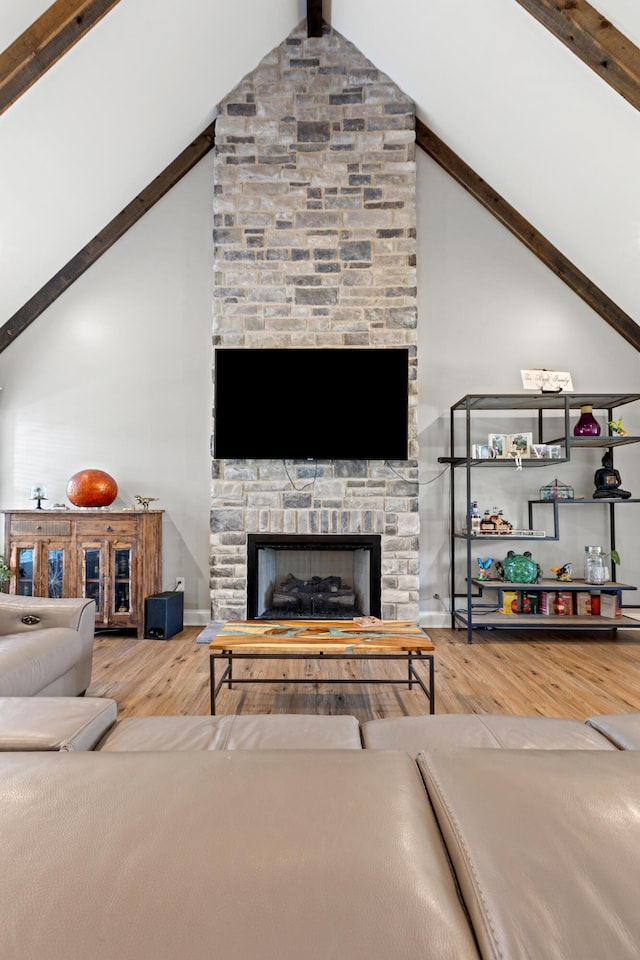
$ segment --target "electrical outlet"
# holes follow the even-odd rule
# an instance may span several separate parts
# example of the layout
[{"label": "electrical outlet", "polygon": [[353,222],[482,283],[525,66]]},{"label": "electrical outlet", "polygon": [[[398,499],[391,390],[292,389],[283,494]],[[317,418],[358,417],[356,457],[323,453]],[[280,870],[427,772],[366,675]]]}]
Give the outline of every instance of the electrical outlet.
[{"label": "electrical outlet", "polygon": [[176,580],[175,591],[185,592],[185,577],[176,577]]}]

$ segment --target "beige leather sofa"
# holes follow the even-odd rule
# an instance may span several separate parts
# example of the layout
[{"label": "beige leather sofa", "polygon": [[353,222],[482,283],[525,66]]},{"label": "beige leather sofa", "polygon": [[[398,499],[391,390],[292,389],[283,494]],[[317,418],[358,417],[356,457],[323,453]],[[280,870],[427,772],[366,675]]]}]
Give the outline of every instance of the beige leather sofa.
[{"label": "beige leather sofa", "polygon": [[53,599],[17,596],[0,594],[0,696],[75,696],[84,693],[90,683],[95,622],[95,601],[85,599]]},{"label": "beige leather sofa", "polygon": [[5,960],[39,957],[60,960],[343,960],[638,960],[640,938],[637,886],[640,875],[640,722],[638,716],[589,718],[586,722],[529,717],[429,716],[358,724],[353,717],[151,717],[117,721],[113,700],[0,698],[0,955]]}]

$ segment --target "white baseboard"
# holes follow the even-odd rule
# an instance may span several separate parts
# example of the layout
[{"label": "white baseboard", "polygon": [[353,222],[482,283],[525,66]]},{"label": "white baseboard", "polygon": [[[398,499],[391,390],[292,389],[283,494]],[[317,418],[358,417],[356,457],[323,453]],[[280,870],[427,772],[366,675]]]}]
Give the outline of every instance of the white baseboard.
[{"label": "white baseboard", "polygon": [[205,626],[211,622],[211,615],[209,610],[193,609],[185,609],[184,611],[183,620],[184,626]]},{"label": "white baseboard", "polygon": [[421,612],[419,615],[419,625],[426,628],[447,628],[451,626],[451,619],[450,614],[443,612]]}]

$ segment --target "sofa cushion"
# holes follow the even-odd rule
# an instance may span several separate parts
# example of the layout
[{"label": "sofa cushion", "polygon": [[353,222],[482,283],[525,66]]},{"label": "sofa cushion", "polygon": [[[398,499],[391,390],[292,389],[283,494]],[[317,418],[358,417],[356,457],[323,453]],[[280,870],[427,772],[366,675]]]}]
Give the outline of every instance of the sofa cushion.
[{"label": "sofa cushion", "polygon": [[283,715],[275,714],[247,716],[160,716],[127,718],[118,722],[106,735],[97,748],[104,751],[169,750],[213,750],[307,748],[362,749],[358,721],[352,716]]},{"label": "sofa cushion", "polygon": [[114,700],[104,698],[54,697],[0,697],[0,751],[57,751],[92,750],[98,741],[115,721],[117,716],[117,706]]},{"label": "sofa cushion", "polygon": [[82,637],[76,630],[65,627],[50,627],[22,633],[0,636],[0,696],[33,696],[75,666],[82,656]]},{"label": "sofa cushion", "polygon": [[418,761],[485,960],[525,958],[574,958],[578,960],[637,960],[640,937],[637,884],[640,873],[640,753],[620,751],[463,749],[450,754],[440,750],[419,755]]},{"label": "sofa cushion", "polygon": [[626,750],[635,750],[640,749],[640,714],[636,713],[631,714],[594,716],[586,719],[585,723],[608,739],[616,748]]},{"label": "sofa cushion", "polygon": [[404,749],[414,757],[422,750],[449,749],[463,747],[496,748],[583,749],[614,749],[609,741],[581,721],[558,718],[468,714],[451,714],[392,718],[369,721],[362,724],[362,737],[365,747],[371,749]]},{"label": "sofa cushion", "polygon": [[460,900],[443,844],[415,763],[402,752],[237,750],[229,752],[0,754],[0,924],[0,956],[5,960],[41,957],[50,960],[212,960],[280,960],[284,958],[364,960],[478,960],[477,947]]}]

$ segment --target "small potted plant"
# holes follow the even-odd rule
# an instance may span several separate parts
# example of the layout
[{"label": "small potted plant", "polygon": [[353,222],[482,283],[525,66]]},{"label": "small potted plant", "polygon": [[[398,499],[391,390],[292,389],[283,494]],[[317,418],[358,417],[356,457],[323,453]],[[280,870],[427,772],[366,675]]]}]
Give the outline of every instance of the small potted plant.
[{"label": "small potted plant", "polygon": [[7,586],[9,581],[14,575],[14,574],[4,561],[4,557],[0,556],[0,592],[5,593],[7,592]]}]

